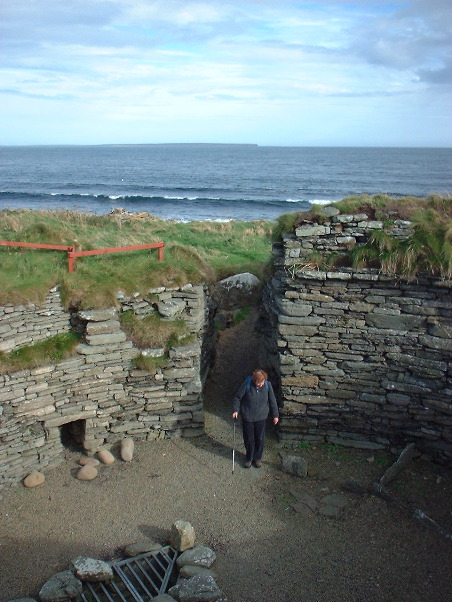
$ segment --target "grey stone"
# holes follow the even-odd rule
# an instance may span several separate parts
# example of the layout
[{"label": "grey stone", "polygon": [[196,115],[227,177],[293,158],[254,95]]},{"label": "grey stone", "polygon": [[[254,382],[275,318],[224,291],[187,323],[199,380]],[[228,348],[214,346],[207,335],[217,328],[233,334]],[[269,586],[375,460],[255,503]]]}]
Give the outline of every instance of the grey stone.
[{"label": "grey stone", "polygon": [[110,309],[94,310],[85,310],[78,313],[79,317],[83,320],[98,322],[105,321],[115,318],[117,316],[117,312],[115,308],[108,308]]},{"label": "grey stone", "polygon": [[307,477],[307,461],[301,457],[296,455],[282,455],[282,467],[283,471],[294,474],[300,477]]},{"label": "grey stone", "polygon": [[108,321],[96,322],[89,322],[86,327],[86,333],[90,335],[95,335],[111,333],[116,332],[120,330],[120,324],[118,320],[106,320]]},{"label": "grey stone", "polygon": [[152,598],[152,602],[175,602],[176,599],[171,596],[172,595],[166,594],[160,594],[155,597]]},{"label": "grey stone", "polygon": [[25,598],[15,599],[9,600],[6,602],[35,602],[37,601],[33,598],[27,597]]},{"label": "grey stone", "polygon": [[170,539],[171,544],[177,551],[182,552],[191,548],[194,546],[195,538],[195,532],[193,527],[190,522],[183,520],[176,520],[172,527]]},{"label": "grey stone", "polygon": [[96,346],[113,345],[111,344],[120,343],[126,341],[126,334],[121,331],[113,333],[107,334],[86,335],[86,339],[89,345]]},{"label": "grey stone", "polygon": [[169,357],[172,359],[183,359],[195,357],[199,356],[201,348],[201,345],[197,342],[191,344],[179,346],[172,347],[169,351]]},{"label": "grey stone", "polygon": [[297,237],[312,237],[323,236],[330,233],[330,226],[314,225],[307,225],[296,228],[295,233]]},{"label": "grey stone", "polygon": [[208,575],[195,575],[180,586],[178,593],[179,602],[214,602],[218,601],[224,597],[222,590],[219,587],[212,576]]},{"label": "grey stone", "polygon": [[160,315],[164,317],[169,319],[173,319],[182,313],[186,307],[185,301],[178,299],[167,299],[169,300],[162,301],[157,304],[157,308]]},{"label": "grey stone", "polygon": [[176,584],[168,589],[168,595],[170,595],[173,599],[178,600],[179,600],[179,598],[178,594],[182,584],[185,580],[180,579]]},{"label": "grey stone", "polygon": [[276,301],[278,306],[282,313],[288,316],[301,317],[307,316],[312,313],[313,305],[301,302],[302,301],[294,302],[286,299],[279,298],[278,297]]},{"label": "grey stone", "polygon": [[320,213],[327,217],[332,217],[336,216],[340,214],[340,212],[337,208],[332,205],[328,205],[320,208]]},{"label": "grey stone", "polygon": [[320,500],[319,510],[319,514],[328,517],[336,517],[340,515],[342,511],[348,503],[348,499],[344,496],[340,494],[329,494]]},{"label": "grey stone", "polygon": [[56,574],[44,584],[39,592],[39,598],[41,602],[65,602],[77,598],[82,592],[83,587],[82,582],[78,579],[76,577],[72,571],[67,570]]},{"label": "grey stone", "polygon": [[148,349],[143,349],[141,352],[142,355],[146,357],[163,357],[165,353],[165,349],[163,348],[146,348]]},{"label": "grey stone", "polygon": [[197,374],[195,368],[175,368],[169,369],[163,371],[164,377],[168,379],[179,379],[177,378],[186,379],[190,379],[194,378]]},{"label": "grey stone", "polygon": [[194,565],[190,565],[186,564],[186,565],[181,566],[179,573],[180,576],[188,579],[198,574],[203,575],[209,575],[216,579],[216,574],[208,568]]},{"label": "grey stone", "polygon": [[430,327],[429,334],[434,337],[444,338],[449,340],[452,339],[452,325],[445,323],[438,323],[440,324],[435,324]]},{"label": "grey stone", "polygon": [[212,549],[207,546],[203,545],[199,545],[184,552],[177,558],[177,566],[180,567],[184,565],[198,566],[207,568],[211,567],[216,558],[216,554]]},{"label": "grey stone", "polygon": [[452,338],[450,339],[437,337],[426,335],[419,337],[420,342],[427,347],[434,349],[443,350],[448,352],[452,351]]},{"label": "grey stone", "polygon": [[224,279],[216,284],[211,291],[212,297],[219,308],[225,310],[232,310],[251,305],[255,305],[261,300],[261,284],[258,278],[250,273],[241,273]]},{"label": "grey stone", "polygon": [[386,486],[395,478],[399,475],[402,470],[409,464],[414,457],[416,452],[414,442],[404,448],[396,462],[387,469],[382,477],[381,476],[380,483],[381,485]]},{"label": "grey stone", "polygon": [[75,573],[76,576],[83,581],[94,582],[103,582],[111,580],[113,577],[113,571],[111,567],[107,562],[89,557],[79,556],[72,561]]},{"label": "grey stone", "polygon": [[391,330],[401,332],[407,332],[419,329],[425,322],[425,318],[421,316],[407,315],[388,315],[372,313],[365,316],[365,320],[368,325],[375,328]]},{"label": "grey stone", "polygon": [[334,444],[340,445],[344,447],[350,447],[358,449],[375,450],[381,450],[385,449],[386,445],[381,443],[358,439],[358,440],[332,436],[328,438],[328,442]]}]

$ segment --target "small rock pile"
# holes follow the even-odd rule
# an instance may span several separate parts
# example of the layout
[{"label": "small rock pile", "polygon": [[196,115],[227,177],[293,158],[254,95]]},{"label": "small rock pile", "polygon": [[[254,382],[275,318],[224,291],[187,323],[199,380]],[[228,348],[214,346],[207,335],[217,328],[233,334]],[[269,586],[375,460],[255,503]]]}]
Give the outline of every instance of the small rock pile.
[{"label": "small rock pile", "polygon": [[[107,449],[102,449],[97,452],[98,458],[82,456],[78,461],[81,467],[75,476],[78,480],[87,481],[92,480],[98,476],[98,467],[102,464],[108,466],[114,463],[115,459],[114,455]],[[128,462],[133,461],[134,447],[134,441],[130,438],[121,439],[119,452],[122,460]],[[24,486],[28,488],[33,488],[42,485],[45,481],[45,475],[38,471],[32,471],[23,481]]]},{"label": "small rock pile", "polygon": [[[153,602],[228,602],[216,581],[216,575],[210,569],[216,558],[216,554],[210,547],[203,545],[195,545],[195,530],[189,521],[179,520],[172,525],[170,544],[180,554],[177,558],[178,578],[176,584],[170,587],[167,593],[160,594],[153,598]],[[81,599],[84,582],[107,582],[114,578],[113,568],[108,562],[83,556],[79,556],[71,562],[71,567],[52,576],[41,588],[38,595],[39,602],[68,602]],[[164,547],[156,542],[146,541],[131,544],[125,547],[124,552],[126,556],[131,557],[147,552],[160,550]],[[28,597],[8,601],[10,602],[38,602],[33,598]]]}]

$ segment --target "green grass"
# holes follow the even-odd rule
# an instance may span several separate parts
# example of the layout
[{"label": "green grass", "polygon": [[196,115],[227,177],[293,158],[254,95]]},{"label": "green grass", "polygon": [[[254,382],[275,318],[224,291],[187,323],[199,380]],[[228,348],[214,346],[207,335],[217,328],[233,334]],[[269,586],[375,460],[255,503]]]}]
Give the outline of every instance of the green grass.
[{"label": "green grass", "polygon": [[57,363],[75,354],[75,348],[81,339],[76,333],[66,333],[50,337],[33,345],[24,346],[9,353],[0,352],[0,373],[3,374],[15,371],[34,368],[45,365]]},{"label": "green grass", "polygon": [[156,249],[77,258],[73,275],[67,273],[67,254],[60,251],[21,249],[12,247],[0,247],[0,279],[5,284],[0,291],[0,304],[31,302],[42,302],[51,287],[57,285],[61,287],[65,307],[94,308],[117,304],[115,293],[120,290],[127,294],[142,292],[158,286],[174,287],[190,283],[211,282],[246,270],[262,278],[270,259],[272,223],[267,221],[217,223],[213,222],[198,222],[182,223],[153,219],[139,219],[114,215],[99,216],[66,211],[0,210],[0,240],[67,245],[75,245],[76,250],[88,250],[100,248],[137,245],[165,241],[165,261],[158,262]]},{"label": "green grass", "polygon": [[157,370],[163,368],[167,366],[169,362],[168,358],[164,356],[152,357],[144,356],[141,354],[133,359],[132,362],[133,366],[137,369],[155,373]]},{"label": "green grass", "polygon": [[310,442],[306,441],[301,441],[300,443],[299,441],[298,447],[303,450],[311,450],[313,446],[314,445]]},{"label": "green grass", "polygon": [[120,314],[121,327],[130,339],[138,349],[153,348],[163,348],[166,352],[170,348],[174,346],[187,344],[194,341],[194,335],[190,334],[189,329],[185,321],[181,319],[173,320],[165,320],[157,314],[151,314],[142,318],[137,317],[132,311],[127,311]]},{"label": "green grass", "polygon": [[241,308],[233,313],[233,325],[236,325],[240,323],[245,320],[250,313],[252,309],[250,306],[246,306]]},{"label": "green grass", "polygon": [[[177,287],[190,283],[212,282],[247,270],[262,279],[268,275],[271,263],[271,240],[276,241],[305,221],[323,222],[322,207],[315,206],[308,212],[281,215],[276,222],[265,221],[216,223],[212,222],[193,222],[185,223],[133,216],[109,215],[100,216],[67,211],[0,210],[0,240],[67,245],[74,245],[78,251],[109,247],[137,245],[165,241],[165,261],[158,262],[156,249],[80,258],[76,259],[74,274],[67,273],[67,254],[59,251],[20,249],[0,246],[0,305],[30,302],[42,303],[51,287],[57,285],[61,288],[65,308],[89,309],[117,305],[116,293],[119,289],[126,294],[143,293],[158,286]],[[397,219],[411,219],[415,224],[415,235],[412,240],[389,249],[381,247],[382,240],[370,240],[365,251],[356,251],[355,265],[372,265],[411,277],[421,271],[446,277],[452,275],[452,200],[437,196],[421,199],[410,197],[394,199],[385,195],[362,195],[344,199],[334,205],[343,213],[365,213],[372,219],[382,220],[388,227]],[[334,256],[321,258],[313,253],[312,263],[318,266],[335,266],[338,260]]]}]

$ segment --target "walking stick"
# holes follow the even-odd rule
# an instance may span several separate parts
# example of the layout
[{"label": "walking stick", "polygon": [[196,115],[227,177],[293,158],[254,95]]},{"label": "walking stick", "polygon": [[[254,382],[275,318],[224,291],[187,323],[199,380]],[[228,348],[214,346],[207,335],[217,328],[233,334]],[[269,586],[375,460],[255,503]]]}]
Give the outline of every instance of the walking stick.
[{"label": "walking stick", "polygon": [[234,473],[235,463],[235,450],[236,430],[236,420],[234,417],[233,422],[233,440],[232,459],[232,474]]}]

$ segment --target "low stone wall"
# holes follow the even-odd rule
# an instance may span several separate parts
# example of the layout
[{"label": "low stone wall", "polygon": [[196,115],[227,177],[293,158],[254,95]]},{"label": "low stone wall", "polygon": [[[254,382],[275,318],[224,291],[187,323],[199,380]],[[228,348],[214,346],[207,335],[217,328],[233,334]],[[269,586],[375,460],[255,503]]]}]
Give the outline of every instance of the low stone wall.
[{"label": "low stone wall", "polygon": [[33,344],[48,337],[58,334],[68,332],[70,328],[68,313],[64,311],[58,289],[54,288],[49,293],[43,305],[29,304],[17,306],[10,305],[0,306],[0,351],[9,352],[19,347]]},{"label": "low stone wall", "polygon": [[[410,442],[439,461],[450,461],[452,452],[452,282],[420,277],[414,282],[405,282],[372,270],[353,271],[350,267],[331,272],[311,269],[309,258],[312,251],[346,253],[348,248],[365,242],[370,231],[383,228],[382,222],[368,221],[365,216],[338,215],[323,224],[304,224],[292,235],[287,235],[283,244],[275,247],[276,274],[266,288],[264,296],[266,327],[266,363],[280,374],[280,395],[285,404],[279,433],[283,440],[326,441],[331,443],[370,449],[399,448]],[[399,222],[395,227],[397,235],[403,237],[410,229],[409,222]]]},{"label": "low stone wall", "polygon": [[[184,289],[156,289],[148,296],[127,297],[119,294],[121,308],[143,313],[156,311],[170,319],[179,317],[187,321],[191,332],[196,335],[196,343],[172,348],[164,366],[151,372],[133,370],[131,360],[140,353],[121,329],[117,309],[79,312],[77,318],[79,326],[84,332],[84,342],[77,346],[77,355],[58,364],[13,373],[0,376],[0,485],[17,482],[32,471],[59,464],[62,460],[67,438],[90,454],[105,446],[110,447],[124,437],[148,440],[164,437],[201,435],[203,431],[202,377],[206,370],[208,357],[202,354],[203,343],[209,332],[209,312],[203,287],[184,287]],[[53,317],[48,315],[48,333],[52,330]],[[150,355],[160,355],[164,350],[147,350]],[[66,326],[62,331],[69,330],[69,316],[66,312]]]}]

